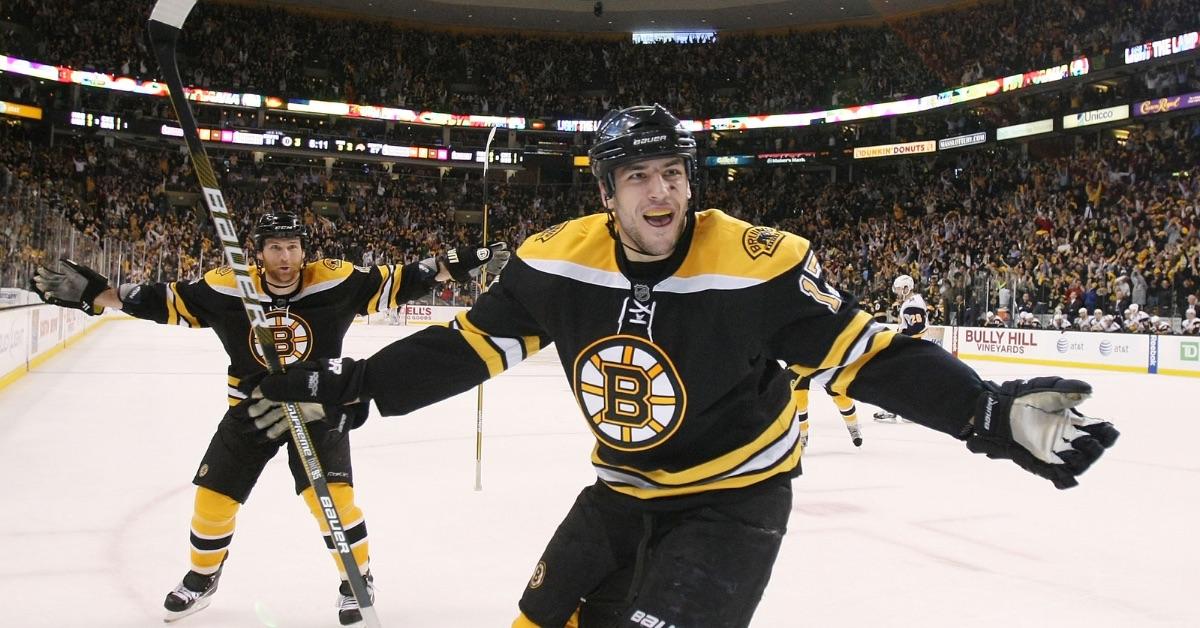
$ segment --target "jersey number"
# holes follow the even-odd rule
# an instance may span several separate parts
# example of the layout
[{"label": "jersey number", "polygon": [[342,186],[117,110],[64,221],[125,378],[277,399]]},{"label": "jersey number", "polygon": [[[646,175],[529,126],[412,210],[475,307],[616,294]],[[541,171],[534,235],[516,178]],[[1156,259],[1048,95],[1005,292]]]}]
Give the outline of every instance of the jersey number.
[{"label": "jersey number", "polygon": [[821,268],[814,255],[810,252],[800,276],[799,285],[802,292],[821,304],[827,307],[831,312],[836,314],[841,308],[843,301],[838,291],[821,279]]}]

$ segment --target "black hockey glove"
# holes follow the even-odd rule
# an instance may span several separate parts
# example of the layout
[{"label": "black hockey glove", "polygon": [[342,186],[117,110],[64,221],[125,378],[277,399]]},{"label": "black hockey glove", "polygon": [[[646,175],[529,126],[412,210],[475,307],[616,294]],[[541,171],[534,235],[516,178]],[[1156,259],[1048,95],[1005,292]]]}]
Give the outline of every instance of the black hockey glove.
[{"label": "black hockey glove", "polygon": [[[256,394],[240,403],[229,411],[231,416],[243,423],[246,432],[256,434],[261,442],[273,441],[288,434],[290,423],[283,402],[263,398]],[[304,422],[323,421],[336,431],[344,433],[361,426],[366,421],[368,409],[366,403],[347,405],[324,405],[317,403],[302,402],[297,404]]]},{"label": "black hockey glove", "polygon": [[102,314],[104,308],[95,306],[94,301],[97,296],[109,288],[108,279],[90,268],[76,263],[64,256],[61,260],[64,269],[62,273],[43,266],[38,268],[32,281],[31,289],[46,303],[68,308],[78,309],[90,315]]},{"label": "black hockey glove", "polygon": [[337,358],[325,360],[299,362],[288,366],[285,372],[265,375],[257,384],[254,395],[277,401],[313,402],[337,406],[369,401],[364,392],[365,362],[348,358]]},{"label": "black hockey glove", "polygon": [[1076,477],[1084,472],[1117,440],[1119,433],[1110,423],[1083,415],[1074,408],[1092,395],[1091,386],[1084,382],[1056,377],[1040,377],[1029,380],[1012,380],[999,385],[984,381],[985,389],[977,401],[974,422],[974,434],[967,439],[967,447],[974,453],[982,453],[993,459],[1010,459],[1025,470],[1049,480],[1060,490],[1078,485]]},{"label": "black hockey glove", "polygon": [[453,279],[458,282],[464,283],[479,276],[481,269],[486,266],[486,271],[493,276],[499,274],[509,260],[511,255],[506,243],[498,242],[485,247],[458,247],[447,252],[445,256],[438,258],[438,262],[445,266]]}]

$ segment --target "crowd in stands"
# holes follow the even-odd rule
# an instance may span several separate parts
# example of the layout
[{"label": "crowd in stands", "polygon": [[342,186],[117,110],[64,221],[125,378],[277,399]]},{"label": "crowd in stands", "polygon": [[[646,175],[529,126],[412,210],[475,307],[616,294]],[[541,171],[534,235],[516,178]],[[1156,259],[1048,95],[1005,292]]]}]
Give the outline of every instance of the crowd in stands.
[{"label": "crowd in stands", "polygon": [[[722,35],[715,44],[636,45],[624,40],[422,31],[378,20],[334,19],[303,12],[210,2],[199,5],[184,34],[184,80],[202,87],[473,113],[596,116],[614,105],[659,101],[683,117],[805,110],[937,91],[949,86],[1042,67],[1197,28],[1200,18],[1192,0],[1001,0],[867,26],[837,27],[780,35]],[[915,277],[930,306],[932,322],[1162,332],[1164,323],[1192,331],[1200,273],[1200,121],[1193,117],[1134,128],[1127,138],[1078,136],[1028,153],[1018,144],[865,165],[848,181],[781,167],[737,171],[735,176],[702,177],[696,199],[754,223],[780,226],[814,241],[834,282],[884,319],[894,305],[889,283],[901,272]],[[222,262],[204,214],[186,203],[195,183],[187,160],[175,147],[47,134],[40,125],[2,124],[0,133],[0,281],[21,286],[36,265],[83,246],[122,281],[190,280]],[[482,207],[484,187],[476,172],[395,166],[390,170],[341,164],[332,170],[308,159],[254,159],[244,152],[216,154],[226,199],[248,235],[254,216],[267,209],[302,209],[312,233],[308,253],[365,264],[406,263],[482,238],[480,225],[456,220],[455,211]],[[1137,98],[1200,90],[1200,66],[1193,58],[1118,80],[1103,91],[1081,85],[964,110],[854,125],[701,136],[707,150],[717,153],[796,150],[940,137]],[[0,53],[147,79],[158,78],[140,33],[151,2],[139,0],[0,0],[0,19],[28,27],[0,44]],[[599,209],[593,185],[510,185],[500,173],[490,183],[489,238],[514,244],[556,222]],[[167,116],[165,100],[120,97],[138,115]],[[434,298],[469,303],[474,286],[450,286]],[[6,76],[0,88],[21,96],[30,87]],[[226,124],[226,110],[205,108],[206,123]],[[114,93],[84,89],[83,100],[114,100]],[[350,124],[339,133],[399,133]],[[436,134],[438,129],[397,125],[406,132]]]},{"label": "crowd in stands", "polygon": [[1134,130],[1126,140],[1105,139],[1101,147],[1079,145],[1063,155],[1042,158],[1023,155],[1018,145],[963,153],[958,159],[905,160],[895,173],[866,173],[856,180],[832,184],[819,175],[798,176],[782,168],[747,171],[731,180],[712,180],[704,201],[752,222],[776,225],[812,239],[834,284],[857,295],[870,309],[885,310],[892,301],[890,282],[901,273],[915,277],[931,307],[931,320],[950,324],[1045,325],[1056,312],[1072,322],[1082,308],[1097,319],[1111,314],[1118,330],[1140,315],[1186,318],[1196,307],[1200,264],[1200,120],[1192,118]]},{"label": "crowd in stands", "polygon": [[[884,316],[894,305],[889,285],[896,274],[912,274],[929,304],[935,324],[1073,325],[1082,310],[1086,329],[1156,330],[1162,320],[1189,319],[1200,287],[1200,118],[1190,117],[1133,128],[1125,140],[1081,138],[1049,155],[1027,154],[1016,144],[927,158],[910,158],[859,169],[853,180],[830,182],[829,176],[781,167],[738,170],[732,179],[708,170],[697,190],[698,205],[720,208],[751,223],[774,225],[812,240],[833,283]],[[195,189],[189,165],[177,149],[56,136],[52,148],[22,135],[22,125],[0,125],[0,198],[6,199],[0,233],[8,242],[3,277],[48,258],[26,239],[33,221],[21,217],[28,205],[10,199],[36,197],[62,214],[84,238],[117,244],[122,281],[192,279],[221,262],[203,213],[170,204],[167,193]],[[241,219],[240,233],[248,234],[253,216],[267,209],[303,209],[312,232],[310,255],[337,257],[364,264],[406,263],[482,238],[479,225],[455,221],[454,210],[481,208],[483,187],[478,173],[419,168],[325,170],[321,165],[252,160],[246,153],[217,156],[227,201]],[[490,181],[489,239],[519,245],[526,237],[560,221],[599,210],[591,180],[572,186],[507,184],[502,174]],[[447,302],[469,302],[474,286],[453,286],[438,297]]]},{"label": "crowd in stands", "polygon": [[[186,82],[207,88],[466,113],[595,118],[612,107],[637,102],[660,102],[683,117],[702,117],[804,111],[934,93],[953,86],[1064,63],[1082,55],[1100,55],[1136,43],[1195,30],[1200,23],[1194,0],[999,0],[872,25],[846,26],[772,34],[721,34],[716,43],[635,45],[627,39],[533,36],[518,33],[468,34],[418,29],[376,19],[332,18],[311,13],[210,2],[199,4],[184,31],[182,68]],[[160,78],[142,35],[150,0],[2,0],[0,18],[28,27],[24,37],[11,37],[0,52],[43,62],[148,79]]]}]

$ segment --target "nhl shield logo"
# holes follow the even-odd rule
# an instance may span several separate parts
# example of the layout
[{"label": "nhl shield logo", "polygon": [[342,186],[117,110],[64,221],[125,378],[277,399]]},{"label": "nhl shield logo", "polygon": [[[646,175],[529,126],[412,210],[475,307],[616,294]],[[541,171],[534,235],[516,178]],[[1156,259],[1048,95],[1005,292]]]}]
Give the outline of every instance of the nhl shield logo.
[{"label": "nhl shield logo", "polygon": [[639,284],[641,283],[633,285],[633,292],[635,300],[642,303],[648,301],[650,297],[650,288],[645,284]]},{"label": "nhl shield logo", "polygon": [[746,230],[743,240],[744,249],[753,260],[764,255],[769,257],[773,255],[783,237],[782,233],[774,229],[767,227],[756,226]]}]

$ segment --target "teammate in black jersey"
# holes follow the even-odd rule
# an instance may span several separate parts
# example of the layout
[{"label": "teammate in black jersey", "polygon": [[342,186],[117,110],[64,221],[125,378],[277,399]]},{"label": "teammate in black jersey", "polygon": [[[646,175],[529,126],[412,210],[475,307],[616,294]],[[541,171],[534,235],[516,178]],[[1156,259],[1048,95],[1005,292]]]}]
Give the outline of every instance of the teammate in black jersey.
[{"label": "teammate in black jersey", "polygon": [[[258,265],[249,271],[259,290],[278,354],[286,365],[305,360],[340,356],[343,337],[357,314],[381,312],[430,291],[435,282],[453,278],[464,282],[486,264],[490,272],[499,272],[510,255],[502,244],[487,248],[469,247],[450,251],[446,258],[425,260],[403,266],[355,267],[339,260],[325,259],[305,263],[306,229],[297,215],[289,212],[269,212],[261,216],[253,233]],[[174,621],[208,607],[215,592],[235,527],[235,515],[247,498],[265,466],[286,441],[296,491],[304,497],[326,536],[326,543],[341,569],[325,522],[292,441],[280,438],[287,430],[272,431],[266,439],[246,429],[246,413],[257,414],[248,404],[228,413],[219,424],[193,481],[197,486],[191,529],[191,569],[165,600],[166,621]],[[108,307],[160,323],[213,328],[230,357],[227,392],[231,409],[248,396],[241,382],[264,371],[266,365],[251,330],[231,268],[212,270],[196,281],[109,287],[106,279],[89,269],[65,260],[63,273],[41,268],[35,286],[48,302],[96,313]],[[367,531],[363,514],[354,500],[348,427],[358,427],[367,417],[367,403],[345,405],[302,404],[302,412],[309,418],[324,417],[329,423],[314,423],[310,433],[353,553],[373,595],[368,566]],[[338,602],[340,623],[353,626],[362,616],[343,573]]]},{"label": "teammate in black jersey", "polygon": [[581,492],[544,551],[520,601],[516,627],[620,626],[737,627],[748,625],[767,583],[791,512],[791,479],[800,473],[800,429],[784,363],[805,368],[814,385],[903,414],[918,423],[966,441],[972,451],[1010,460],[1066,489],[1117,437],[1111,424],[1082,416],[1073,409],[1091,393],[1088,384],[1054,377],[994,385],[934,344],[887,330],[826,281],[815,253],[803,237],[738,221],[717,210],[689,210],[696,141],[670,113],[656,104],[612,112],[601,121],[590,157],[606,212],[562,223],[526,240],[493,287],[448,326],[430,328],[389,345],[367,360],[308,361],[262,380],[259,391],[269,398],[338,404],[373,399],[383,415],[403,414],[472,388],[553,341],[579,406],[598,443],[591,458],[599,480]]}]

